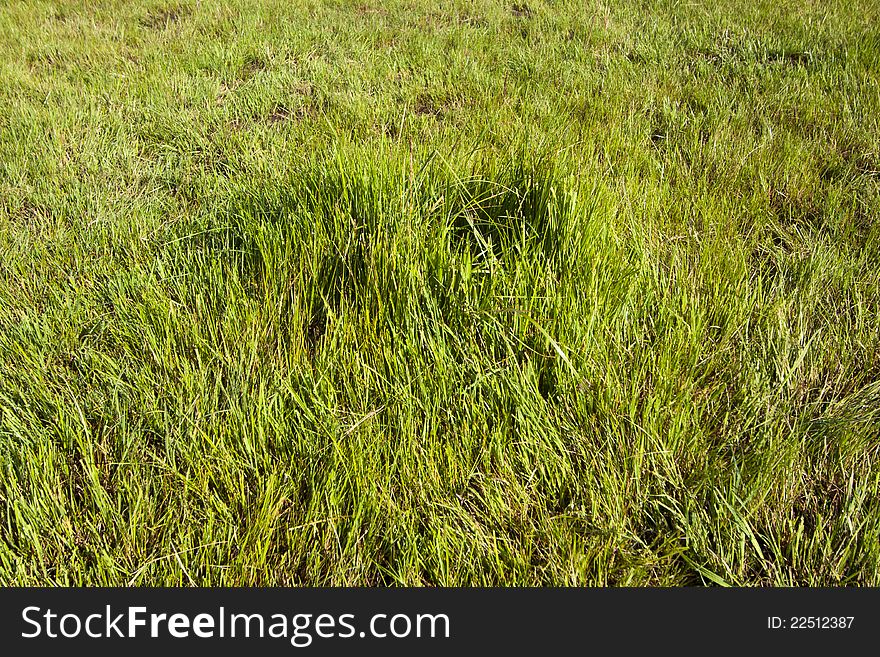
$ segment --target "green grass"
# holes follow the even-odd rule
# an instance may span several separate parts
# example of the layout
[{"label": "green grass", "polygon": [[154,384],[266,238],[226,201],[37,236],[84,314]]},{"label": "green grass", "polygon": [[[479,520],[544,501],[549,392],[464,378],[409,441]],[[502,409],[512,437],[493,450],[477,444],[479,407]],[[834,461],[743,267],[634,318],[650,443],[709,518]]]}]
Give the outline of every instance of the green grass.
[{"label": "green grass", "polygon": [[0,3],[0,584],[298,585],[880,585],[880,6],[874,1],[772,2],[501,1],[147,0],[10,0]]}]

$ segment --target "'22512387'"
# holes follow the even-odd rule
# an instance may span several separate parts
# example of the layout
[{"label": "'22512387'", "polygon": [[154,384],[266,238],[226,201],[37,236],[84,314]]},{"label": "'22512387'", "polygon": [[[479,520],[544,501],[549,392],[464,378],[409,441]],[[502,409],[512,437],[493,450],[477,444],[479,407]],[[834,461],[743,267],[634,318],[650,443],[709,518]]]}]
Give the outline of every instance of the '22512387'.
[{"label": "'22512387'", "polygon": [[788,618],[784,618],[776,616],[769,616],[767,619],[767,625],[768,629],[848,629],[852,628],[855,616],[793,616]]}]

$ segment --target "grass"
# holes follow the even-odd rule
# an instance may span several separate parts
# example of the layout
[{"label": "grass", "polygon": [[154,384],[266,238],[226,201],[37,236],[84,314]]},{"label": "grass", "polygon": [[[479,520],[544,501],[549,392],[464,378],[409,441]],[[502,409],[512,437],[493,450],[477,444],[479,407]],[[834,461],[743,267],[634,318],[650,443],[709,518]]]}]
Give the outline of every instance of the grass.
[{"label": "grass", "polygon": [[872,1],[687,3],[668,1],[465,1],[26,0],[0,3],[0,583],[21,585],[880,585],[880,91],[880,7]]}]

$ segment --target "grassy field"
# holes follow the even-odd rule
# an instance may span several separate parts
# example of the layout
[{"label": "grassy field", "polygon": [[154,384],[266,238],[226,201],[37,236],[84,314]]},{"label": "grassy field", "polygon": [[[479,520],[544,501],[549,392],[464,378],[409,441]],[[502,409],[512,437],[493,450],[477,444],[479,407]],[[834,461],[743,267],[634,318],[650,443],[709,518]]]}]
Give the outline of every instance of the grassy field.
[{"label": "grassy field", "polygon": [[677,2],[673,1],[329,0],[1,0],[0,5],[0,584],[221,585],[880,585],[880,4],[869,0]]}]

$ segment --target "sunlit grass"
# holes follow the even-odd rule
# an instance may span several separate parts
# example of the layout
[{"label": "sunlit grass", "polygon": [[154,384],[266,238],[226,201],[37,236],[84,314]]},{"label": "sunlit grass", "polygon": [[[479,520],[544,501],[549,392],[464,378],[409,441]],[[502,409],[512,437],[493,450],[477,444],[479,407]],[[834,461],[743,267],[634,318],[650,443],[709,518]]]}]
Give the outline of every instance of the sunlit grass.
[{"label": "sunlit grass", "polygon": [[28,2],[0,6],[0,583],[12,584],[804,585],[880,584],[880,328],[878,8],[874,2],[771,3],[583,2],[250,2],[225,0]]}]

